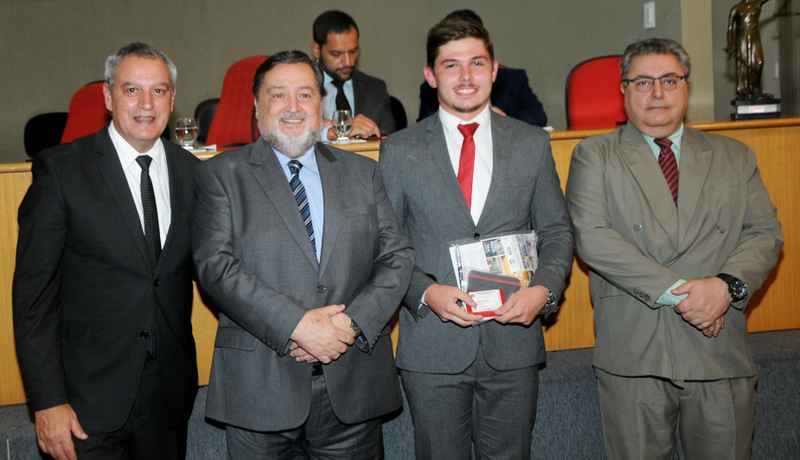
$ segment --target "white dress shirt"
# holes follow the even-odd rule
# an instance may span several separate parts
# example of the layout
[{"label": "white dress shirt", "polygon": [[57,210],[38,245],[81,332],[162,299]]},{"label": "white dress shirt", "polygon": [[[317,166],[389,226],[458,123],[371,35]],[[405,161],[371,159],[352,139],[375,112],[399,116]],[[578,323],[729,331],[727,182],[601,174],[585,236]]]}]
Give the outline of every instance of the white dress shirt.
[{"label": "white dress shirt", "polygon": [[166,240],[171,221],[171,213],[169,187],[169,178],[164,147],[160,138],[148,152],[140,153],[127,142],[118,132],[112,122],[109,126],[108,131],[118,156],[130,189],[132,197],[138,213],[143,232],[144,232],[144,214],[141,193],[141,177],[142,169],[135,159],[141,155],[148,155],[153,159],[148,170],[154,189],[159,225],[159,233],[162,249]]},{"label": "white dress shirt", "polygon": [[458,125],[476,122],[480,125],[473,136],[476,148],[472,187],[472,202],[470,206],[471,215],[475,224],[477,224],[485,204],[491,182],[493,163],[493,150],[490,121],[491,117],[490,106],[488,106],[470,121],[464,121],[439,108],[438,113],[443,127],[449,155],[454,172],[458,177],[458,173],[461,151],[464,137],[458,129]]}]

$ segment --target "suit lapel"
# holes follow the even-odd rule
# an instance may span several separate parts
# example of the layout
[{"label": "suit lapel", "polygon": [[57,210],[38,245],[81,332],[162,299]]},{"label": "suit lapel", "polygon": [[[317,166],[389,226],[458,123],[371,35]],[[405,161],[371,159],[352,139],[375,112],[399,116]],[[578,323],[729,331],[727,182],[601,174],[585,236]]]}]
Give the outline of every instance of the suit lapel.
[{"label": "suit lapel", "polygon": [[107,187],[125,222],[132,239],[138,248],[145,262],[154,270],[147,248],[145,238],[140,219],[131,194],[131,190],[120,163],[119,158],[108,133],[107,126],[98,132],[95,142],[95,152],[99,158],[95,164]]},{"label": "suit lapel", "polygon": [[690,226],[704,185],[710,172],[712,153],[710,149],[703,141],[696,131],[685,127],[682,141],[679,170],[678,202],[679,218],[679,240],[681,244],[685,241],[693,241],[694,237],[689,234]]},{"label": "suit lapel", "polygon": [[646,203],[651,209],[656,218],[677,248],[678,244],[678,234],[677,230],[678,212],[663,174],[651,149],[640,132],[629,124],[623,127],[620,132],[620,154],[630,169],[632,176],[642,191]]},{"label": "suit lapel", "polygon": [[366,98],[364,94],[365,88],[363,81],[358,71],[354,71],[352,80],[353,82],[354,104],[354,115],[360,114],[364,112],[364,105]]},{"label": "suit lapel", "polygon": [[320,265],[319,272],[323,273],[326,269],[332,254],[344,214],[343,175],[338,169],[339,165],[332,153],[322,144],[317,144],[315,151],[321,179],[323,186],[324,208],[323,238],[320,256]]},{"label": "suit lapel", "polygon": [[162,257],[159,258],[159,265],[164,258],[163,254],[167,252],[171,247],[176,236],[173,230],[179,223],[184,212],[190,212],[192,209],[184,209],[183,200],[184,196],[183,192],[184,188],[185,174],[181,173],[179,164],[177,164],[175,148],[179,148],[170,142],[162,141],[164,145],[165,155],[167,166],[167,170],[169,181],[169,187],[171,222],[164,245],[162,252]]},{"label": "suit lapel", "polygon": [[427,118],[428,124],[426,132],[427,151],[431,153],[431,158],[442,179],[439,182],[443,194],[436,198],[442,201],[447,200],[451,203],[443,203],[442,209],[456,210],[462,219],[466,219],[470,226],[474,227],[474,223],[450,159],[443,127],[437,113]]},{"label": "suit lapel", "polygon": [[318,264],[315,252],[308,237],[306,228],[302,220],[288,182],[280,165],[272,150],[262,139],[252,144],[250,163],[253,167],[251,171],[254,177],[274,207],[277,213],[298,245],[301,250],[313,267],[317,268]]}]

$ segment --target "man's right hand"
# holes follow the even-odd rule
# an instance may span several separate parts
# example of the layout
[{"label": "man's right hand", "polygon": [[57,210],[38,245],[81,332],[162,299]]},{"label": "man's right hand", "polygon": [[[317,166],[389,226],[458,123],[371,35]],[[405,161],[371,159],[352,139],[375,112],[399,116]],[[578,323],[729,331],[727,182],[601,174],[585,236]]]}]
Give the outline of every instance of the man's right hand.
[{"label": "man's right hand", "polygon": [[72,436],[84,440],[89,437],[83,430],[74,411],[68,403],[35,412],[35,421],[38,444],[42,451],[59,460],[65,459],[72,460],[78,460],[74,447]]},{"label": "man's right hand", "polygon": [[465,292],[453,286],[437,284],[432,284],[425,292],[423,297],[425,302],[431,309],[442,321],[446,322],[450,321],[463,327],[471,326],[484,318],[479,315],[468,314],[463,308],[456,303],[459,300],[472,307],[476,306],[474,300]]},{"label": "man's right hand", "polygon": [[348,346],[354,343],[353,334],[341,329],[334,324],[332,317],[344,311],[345,305],[340,304],[323,307],[310,310],[305,313],[290,338],[301,348],[321,362],[327,364],[334,360],[347,351]]}]

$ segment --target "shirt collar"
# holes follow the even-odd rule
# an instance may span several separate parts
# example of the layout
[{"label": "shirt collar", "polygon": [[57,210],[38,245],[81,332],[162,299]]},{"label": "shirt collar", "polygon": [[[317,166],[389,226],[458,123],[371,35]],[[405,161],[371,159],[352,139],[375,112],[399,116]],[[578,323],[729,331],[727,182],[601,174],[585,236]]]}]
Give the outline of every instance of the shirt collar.
[{"label": "shirt collar", "polygon": [[141,155],[146,155],[150,156],[157,169],[162,170],[165,168],[166,157],[163,144],[160,136],[148,152],[141,153],[128,143],[116,129],[112,120],[109,125],[108,132],[123,167],[126,168],[136,161],[136,158]]},{"label": "shirt collar", "polygon": [[286,170],[289,162],[294,159],[300,162],[303,166],[303,168],[307,169],[319,175],[319,170],[315,153],[315,146],[313,146],[298,158],[290,158],[273,147],[272,149],[282,168],[282,169]]},{"label": "shirt collar", "polygon": [[440,108],[438,111],[441,123],[446,131],[451,132],[458,132],[458,126],[462,124],[469,124],[475,122],[479,124],[479,130],[487,129],[490,125],[491,113],[490,115],[491,108],[491,104],[487,104],[487,106],[477,115],[472,119],[468,121],[465,121]]},{"label": "shirt collar", "polygon": [[[672,143],[671,148],[675,154],[679,153],[682,144],[682,137],[684,129],[684,125],[682,122],[680,126],[674,133],[667,137]],[[654,141],[655,138],[648,135],[642,133],[643,136],[648,143],[648,144],[655,152],[659,152],[661,148]]]}]

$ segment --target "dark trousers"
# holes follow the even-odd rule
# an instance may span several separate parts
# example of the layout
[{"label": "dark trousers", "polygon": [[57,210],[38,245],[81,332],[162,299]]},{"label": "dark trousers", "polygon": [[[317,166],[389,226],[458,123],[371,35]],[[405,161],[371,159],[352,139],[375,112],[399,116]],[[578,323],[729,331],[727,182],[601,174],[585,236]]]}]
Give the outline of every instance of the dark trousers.
[{"label": "dark trousers", "polygon": [[538,366],[506,371],[497,371],[486,362],[481,345],[476,360],[462,373],[453,375],[412,372],[401,370],[401,379],[411,411],[414,428],[416,458],[420,460],[457,459],[470,459],[473,446],[475,459],[530,459],[531,441],[537,406],[538,386]]},{"label": "dark trousers", "polygon": [[336,417],[331,406],[323,374],[312,377],[312,396],[311,409],[307,420],[302,426],[295,429],[279,432],[257,432],[227,425],[226,434],[229,458],[234,459],[287,459],[336,459],[371,460],[384,458],[383,442],[381,424],[379,418],[352,425],[342,423]]},{"label": "dark trousers", "polygon": [[157,360],[148,360],[145,365],[138,393],[131,413],[122,428],[113,432],[87,432],[89,438],[85,441],[72,437],[79,460],[112,460],[157,459],[172,460],[185,458],[188,422],[184,422],[179,427],[169,427],[166,422],[163,397],[161,391]]}]

